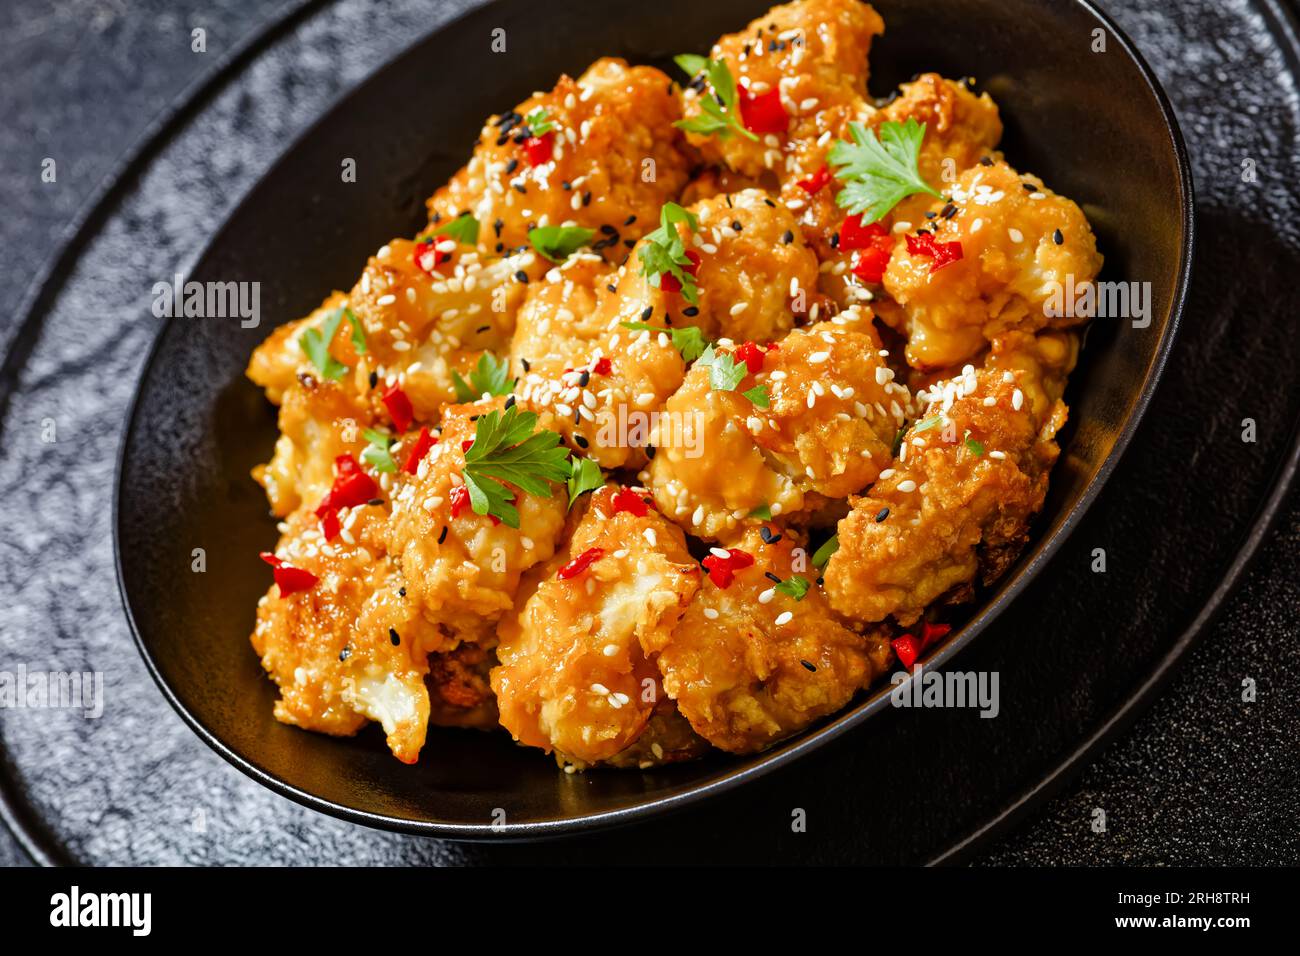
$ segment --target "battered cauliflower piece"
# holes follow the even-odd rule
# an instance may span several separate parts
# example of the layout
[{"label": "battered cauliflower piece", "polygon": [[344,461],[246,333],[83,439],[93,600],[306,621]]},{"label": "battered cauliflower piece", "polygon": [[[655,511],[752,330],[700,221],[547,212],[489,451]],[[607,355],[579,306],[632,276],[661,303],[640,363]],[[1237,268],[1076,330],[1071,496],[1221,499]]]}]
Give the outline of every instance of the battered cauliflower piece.
[{"label": "battered cauliflower piece", "polygon": [[645,730],[659,700],[656,666],[643,653],[642,644],[662,644],[699,586],[699,569],[687,551],[683,533],[647,506],[640,492],[608,485],[595,492],[585,512],[573,528],[567,547],[530,573],[519,594],[518,612],[503,619],[499,627],[498,666],[490,674],[503,724],[521,744],[555,750],[560,761],[582,766],[607,760],[626,750]]},{"label": "battered cauliflower piece", "polygon": [[[826,130],[842,126],[847,116],[857,117],[871,110],[865,100],[871,39],[885,31],[883,21],[871,6],[858,0],[798,0],[773,8],[739,32],[723,36],[710,51],[710,59],[725,61],[736,83],[741,117],[756,139],[734,132],[726,136],[688,133],[687,139],[710,162],[755,179],[764,175],[795,179],[801,164],[796,152],[801,144],[815,144]],[[688,120],[702,115],[701,98],[716,93],[698,77],[682,93],[683,113]]]},{"label": "battered cauliflower piece", "polygon": [[[894,380],[867,311],[856,307],[828,321],[792,332],[767,352],[748,344],[731,360],[748,365],[745,376],[733,391],[713,388],[713,369],[701,363],[689,372],[682,387],[666,404],[660,422],[650,436],[656,452],[648,468],[648,481],[662,512],[705,540],[723,537],[764,506],[781,517],[822,507],[827,499],[842,498],[867,486],[890,461],[890,448],[912,405],[906,388]],[[758,389],[757,402],[745,393]]]},{"label": "battered cauliflower piece", "polygon": [[281,689],[274,713],[279,721],[334,735],[353,735],[371,719],[382,723],[391,752],[405,763],[414,763],[425,740],[430,704],[424,682],[429,651],[442,641],[434,628],[425,621],[414,602],[401,594],[402,577],[382,550],[384,507],[364,506],[347,510],[340,518],[352,543],[341,536],[326,543],[314,515],[304,508],[287,521],[275,555],[286,563],[319,579],[312,587],[284,596],[276,584],[258,601],[257,620],[251,640],[264,668]]},{"label": "battered cauliflower piece", "polygon": [[265,488],[273,515],[284,518],[304,504],[316,507],[328,492],[334,479],[334,462],[339,455],[358,455],[367,444],[362,431],[370,425],[370,412],[344,385],[303,372],[299,379],[282,393],[278,421],[280,432],[271,461],[254,469],[253,478]]},{"label": "battered cauliflower piece", "polygon": [[[387,546],[405,575],[408,594],[418,602],[426,618],[453,641],[482,642],[489,639],[498,620],[512,607],[522,572],[552,556],[564,522],[567,496],[557,484],[549,498],[514,489],[520,527],[513,528],[489,515],[475,514],[464,490],[465,444],[474,441],[477,417],[504,409],[504,400],[497,398],[445,409],[439,440],[419,463],[415,476],[400,473],[392,494],[392,511],[387,530]],[[402,461],[412,440],[410,436],[394,448],[394,460]]]},{"label": "battered cauliflower piece", "polygon": [[[712,568],[677,627],[643,643],[656,658],[666,691],[697,733],[714,746],[733,753],[758,752],[844,706],[855,694],[883,672],[889,657],[889,646],[881,636],[855,634],[836,619],[808,568],[808,559],[794,533],[771,523],[749,528],[727,548],[713,550],[713,560],[742,565],[720,575]],[[796,577],[808,588],[801,600],[776,589],[776,582]],[[738,552],[753,561],[747,567],[733,557]]]},{"label": "battered cauliflower piece", "polygon": [[480,222],[479,251],[484,254],[529,247],[528,231],[535,226],[572,224],[598,231],[598,240],[593,247],[614,262],[623,258],[632,242],[657,225],[660,206],[678,195],[688,182],[691,162],[684,150],[681,133],[672,125],[681,115],[667,75],[649,66],[630,67],[621,59],[601,58],[576,81],[563,75],[551,92],[534,94],[513,110],[492,118],[484,127],[469,163],[427,201],[431,220],[445,223],[468,211]]},{"label": "battered cauliflower piece", "polygon": [[[951,210],[930,221],[921,242],[938,246],[958,242],[961,258],[934,269],[936,257],[909,250],[908,240],[899,237],[884,276],[884,289],[900,307],[896,310],[881,309],[881,316],[907,335],[906,361],[916,368],[930,368],[957,364],[976,355],[996,335],[1010,330],[1033,331],[1062,328],[1085,322],[1088,316],[1048,315],[1053,292],[1072,280],[1076,289],[1091,283],[1103,264],[1090,226],[1077,204],[1046,189],[1036,176],[1019,174],[1006,163],[990,161],[990,165],[978,164],[962,174],[951,191]],[[931,210],[943,214],[946,204],[935,202]]]},{"label": "battered cauliflower piece", "polygon": [[919,619],[926,606],[939,599],[965,600],[983,563],[986,584],[1008,567],[1025,542],[1029,520],[1042,507],[1050,471],[1060,451],[1054,438],[1068,412],[1059,395],[1074,352],[1067,336],[1049,334],[1040,348],[1030,336],[1014,335],[994,344],[994,352],[982,370],[968,366],[958,377],[931,387],[924,415],[905,433],[898,458],[838,525],[838,547],[825,569],[825,589],[834,610],[858,622],[875,623],[891,616],[905,628]]}]

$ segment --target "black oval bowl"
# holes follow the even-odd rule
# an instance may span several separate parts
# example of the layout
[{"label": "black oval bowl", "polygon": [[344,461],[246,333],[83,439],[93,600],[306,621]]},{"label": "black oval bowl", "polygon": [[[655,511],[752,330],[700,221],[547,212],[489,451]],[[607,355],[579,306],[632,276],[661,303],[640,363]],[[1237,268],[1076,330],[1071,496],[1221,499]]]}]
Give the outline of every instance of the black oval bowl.
[{"label": "black oval bowl", "polygon": [[[417,766],[396,762],[374,727],[349,740],[308,733],[277,723],[271,715],[276,693],[248,643],[256,603],[269,581],[257,552],[274,546],[277,531],[249,470],[269,457],[276,435],[275,411],[242,375],[248,356],[273,325],[307,313],[330,288],[349,288],[369,253],[393,235],[413,234],[423,223],[422,199],[463,162],[484,118],[606,54],[663,65],[674,52],[698,51],[767,9],[765,0],[671,0],[614,7],[604,0],[538,5],[531,0],[499,0],[430,34],[347,95],[291,147],[218,231],[188,276],[195,280],[261,282],[262,327],[243,330],[236,319],[171,319],[162,327],[142,377],[122,447],[116,491],[116,558],[124,602],[140,651],[167,699],[206,742],[254,779],[315,809],[374,826],[458,839],[527,838],[630,821],[730,790],[839,736],[888,706],[887,684],[827,721],[758,756],[721,756],[648,772],[560,773],[549,756],[513,745],[507,736],[433,728]],[[880,0],[888,30],[872,51],[872,91],[882,95],[919,70],[976,78],[998,101],[1007,130],[1003,145],[1012,163],[1082,204],[1107,258],[1104,279],[1151,283],[1151,323],[1146,329],[1115,320],[1095,322],[1070,392],[1071,420],[1047,504],[1028,551],[955,636],[926,661],[940,667],[994,621],[1057,549],[1113,469],[1140,418],[1169,350],[1184,297],[1192,250],[1192,186],[1182,140],[1168,103],[1139,55],[1109,20],[1081,0]],[[491,30],[506,28],[509,53],[490,53]],[[357,159],[358,183],[340,182],[341,158]],[[191,571],[196,548],[204,549],[206,572]],[[505,811],[505,826],[492,827],[497,807]]]}]

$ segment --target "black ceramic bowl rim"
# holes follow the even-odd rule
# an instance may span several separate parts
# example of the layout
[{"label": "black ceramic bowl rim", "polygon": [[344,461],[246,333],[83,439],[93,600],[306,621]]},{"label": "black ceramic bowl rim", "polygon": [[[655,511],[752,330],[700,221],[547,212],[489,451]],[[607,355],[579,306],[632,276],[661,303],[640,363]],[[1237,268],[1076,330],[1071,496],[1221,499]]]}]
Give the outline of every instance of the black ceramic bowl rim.
[{"label": "black ceramic bowl rim", "polygon": [[[138,386],[128,411],[116,462],[113,500],[114,562],[125,614],[135,645],[164,697],[192,730],[224,759],[264,786],[305,806],[341,819],[379,829],[464,841],[504,841],[537,839],[624,825],[689,806],[727,792],[789,764],[858,726],[886,707],[890,694],[878,688],[871,696],[835,715],[825,724],[753,757],[745,764],[710,782],[685,786],[681,791],[626,807],[552,820],[503,824],[455,824],[401,818],[364,811],[311,794],[266,771],[233,750],[190,713],[164,679],[138,627],[127,595],[119,520],[126,455],[143,391]],[[961,628],[960,632],[926,660],[928,669],[942,668],[975,639],[1021,594],[1065,542],[1116,468],[1146,412],[1154,387],[1161,377],[1180,323],[1190,282],[1195,232],[1193,182],[1185,143],[1170,102],[1145,59],[1117,24],[1088,0],[1072,0],[1109,32],[1140,74],[1159,109],[1176,164],[1183,240],[1167,321],[1130,413],[1103,462],[1055,531],[1042,540],[1034,557],[1016,573],[1015,579]],[[343,92],[280,154],[288,155],[358,89],[386,67],[386,62]],[[163,340],[166,324],[158,330],[142,368],[150,368]],[[483,9],[477,6],[437,28],[439,33]],[[237,204],[211,236],[217,237],[241,207]],[[193,261],[202,261],[210,248],[206,244]]]}]

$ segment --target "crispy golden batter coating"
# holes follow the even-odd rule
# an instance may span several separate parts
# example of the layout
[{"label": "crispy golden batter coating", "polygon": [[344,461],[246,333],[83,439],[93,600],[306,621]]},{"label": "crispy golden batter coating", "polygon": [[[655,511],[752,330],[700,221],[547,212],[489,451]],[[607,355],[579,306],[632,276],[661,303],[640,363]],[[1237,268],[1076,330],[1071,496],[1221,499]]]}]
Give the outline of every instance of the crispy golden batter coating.
[{"label": "crispy golden batter coating", "polygon": [[501,665],[491,672],[503,724],[520,743],[554,751],[566,761],[582,765],[604,761],[625,750],[644,731],[659,699],[656,670],[641,650],[644,643],[657,644],[672,630],[699,584],[699,569],[687,551],[682,533],[650,508],[641,516],[618,507],[618,488],[608,485],[594,493],[585,514],[576,522],[566,548],[531,572],[520,589],[518,612],[501,620],[497,652]]},{"label": "crispy golden batter coating", "polygon": [[319,578],[315,586],[283,597],[277,584],[258,602],[256,626],[251,639],[264,667],[282,691],[274,712],[277,720],[330,734],[351,735],[372,719],[382,723],[392,753],[406,763],[414,763],[424,742],[429,714],[429,698],[424,684],[429,650],[441,640],[435,629],[424,620],[414,602],[400,596],[401,576],[382,550],[383,506],[360,506],[341,516],[353,544],[340,537],[325,543],[314,515],[304,509],[290,517],[275,553],[282,560]]},{"label": "crispy golden batter coating", "polygon": [[430,697],[429,725],[494,730],[499,727],[496,703],[489,681],[489,672],[498,663],[492,650],[481,645],[464,643],[449,651],[428,655],[429,671],[426,681]]},{"label": "crispy golden batter coating", "polygon": [[305,503],[315,508],[329,490],[334,478],[333,466],[337,456],[358,453],[367,445],[362,432],[371,422],[369,410],[341,383],[321,380],[305,371],[299,379],[282,392],[278,421],[280,432],[271,461],[254,469],[253,476],[265,489],[274,516],[285,517]]},{"label": "crispy golden batter coating", "polygon": [[982,557],[995,574],[1004,570],[1024,542],[1029,520],[1042,506],[1050,470],[1059,452],[1054,436],[1065,420],[1067,410],[1058,395],[1067,368],[1052,363],[1073,361],[1070,345],[1056,336],[1040,351],[1029,336],[1011,336],[983,370],[968,366],[960,376],[932,387],[925,413],[905,434],[898,458],[837,526],[839,546],[825,569],[825,589],[835,611],[861,622],[879,622],[892,615],[903,627],[915,623],[928,604],[975,581]]},{"label": "crispy golden batter coating", "polygon": [[[763,530],[751,526],[724,551],[738,550],[753,558],[753,564],[734,571],[734,578],[724,587],[706,579],[675,629],[646,645],[647,652],[656,653],[665,689],[697,733],[715,746],[734,753],[754,752],[798,731],[816,719],[838,710],[883,671],[890,651],[882,637],[858,635],[838,622],[817,586],[807,556],[791,532],[768,523]],[[801,601],[778,591],[770,574],[784,581],[797,575],[810,585]]]},{"label": "crispy golden batter coating", "polygon": [[[605,226],[619,235],[603,252],[614,262],[627,253],[621,239],[634,240],[657,225],[661,204],[677,197],[688,181],[691,161],[683,150],[681,133],[671,124],[680,117],[680,109],[665,73],[648,66],[629,67],[623,59],[605,58],[596,61],[577,81],[563,75],[553,90],[530,97],[513,111],[494,117],[485,125],[470,162],[427,201],[431,219],[446,222],[469,210],[482,224],[478,243],[482,253],[528,246],[531,226],[573,224],[599,231]],[[549,135],[551,148],[532,153],[527,143],[528,117],[541,108],[555,128]]]},{"label": "crispy golden batter coating", "polygon": [[[1092,282],[1103,263],[1087,220],[1075,203],[1046,189],[1036,176],[1022,175],[1003,162],[977,165],[962,173],[950,194],[957,212],[931,221],[934,243],[960,242],[962,258],[933,272],[934,257],[911,253],[900,236],[884,276],[884,288],[901,308],[901,317],[886,310],[881,313],[908,334],[907,359],[912,366],[925,368],[953,365],[976,355],[988,340],[1007,330],[1036,331],[1045,327],[1064,328],[1087,320],[1082,316],[1049,317],[1047,307],[1055,284],[1065,285],[1069,276],[1076,287]],[[939,212],[945,204],[937,202],[930,208]]]},{"label": "crispy golden batter coating", "polygon": [[[512,607],[521,574],[532,566],[551,557],[564,524],[566,494],[561,488],[550,498],[515,491],[521,526],[517,529],[475,513],[467,502],[460,501],[465,452],[461,445],[474,439],[476,425],[470,419],[504,406],[501,398],[446,408],[439,441],[421,461],[415,476],[400,475],[392,494],[392,511],[387,530],[388,549],[404,572],[408,592],[420,605],[425,616],[451,639],[476,642],[489,638],[497,620]],[[395,448],[394,457],[400,461],[408,440]]]},{"label": "crispy golden batter coating", "polygon": [[[665,404],[664,415],[650,437],[657,451],[646,472],[659,508],[693,534],[709,540],[725,536],[764,504],[781,517],[822,507],[826,498],[840,498],[866,487],[889,462],[891,444],[910,408],[910,396],[887,366],[868,312],[857,307],[830,320],[791,333],[763,355],[761,371],[747,375],[733,391],[714,390],[709,368],[697,365],[689,372],[681,389]],[[768,408],[761,407],[743,393],[756,388],[766,389]]]},{"label": "crispy golden batter coating", "polygon": [[[759,98],[776,92],[789,123],[785,131],[760,133],[756,142],[735,132],[725,137],[688,134],[688,139],[710,163],[722,165],[754,179],[768,173],[783,179],[800,167],[795,152],[801,144],[815,143],[825,131],[843,123],[845,115],[870,110],[865,101],[869,51],[873,37],[884,32],[883,21],[871,6],[858,0],[799,0],[773,8],[739,32],[724,36],[712,47],[710,58],[725,60],[739,89]],[[703,92],[689,85],[682,89],[682,112],[687,119],[701,114],[700,97],[714,92],[706,86]]]}]

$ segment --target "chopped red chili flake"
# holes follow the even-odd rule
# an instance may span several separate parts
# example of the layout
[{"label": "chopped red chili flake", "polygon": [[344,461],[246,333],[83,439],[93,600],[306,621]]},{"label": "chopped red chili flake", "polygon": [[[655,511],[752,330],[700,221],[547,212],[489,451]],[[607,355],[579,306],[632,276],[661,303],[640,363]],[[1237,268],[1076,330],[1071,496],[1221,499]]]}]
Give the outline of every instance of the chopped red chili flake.
[{"label": "chopped red chili flake", "polygon": [[[681,282],[669,272],[665,272],[660,277],[661,283],[660,287],[663,292],[672,293],[677,293],[681,291]],[[684,253],[690,261],[690,265],[682,266],[682,271],[693,276],[697,276],[701,259],[700,255],[693,250],[688,250]]]},{"label": "chopped red chili flake", "polygon": [[395,382],[382,394],[382,400],[389,413],[394,425],[399,432],[404,432],[411,426],[414,415],[412,405],[407,395]]},{"label": "chopped red chili flake", "polygon": [[566,564],[557,572],[557,577],[564,580],[569,580],[581,574],[589,568],[591,564],[603,557],[605,552],[602,548],[594,547],[588,549]]},{"label": "chopped red chili flake", "polygon": [[335,512],[346,507],[354,507],[365,503],[377,497],[379,490],[378,484],[362,470],[352,455],[342,455],[335,458],[335,468],[336,476],[330,490],[316,510],[315,514],[323,519],[328,512]]},{"label": "chopped red chili flake", "polygon": [[593,374],[609,376],[611,374],[612,368],[611,360],[607,357],[601,357],[594,365],[591,370]]},{"label": "chopped red chili flake", "polygon": [[452,518],[458,518],[463,510],[470,505],[470,498],[467,488],[463,485],[458,485],[452,489],[449,496],[451,515]]},{"label": "chopped red chili flake", "polygon": [[925,649],[937,642],[945,636],[951,631],[951,625],[947,624],[936,624],[929,622],[923,622],[923,626],[921,638],[921,648]]},{"label": "chopped red chili flake", "polygon": [[615,514],[626,511],[631,513],[638,517],[644,517],[648,512],[648,506],[642,497],[629,489],[622,488],[612,496],[612,503]]},{"label": "chopped red chili flake", "polygon": [[885,226],[878,221],[863,226],[861,213],[847,216],[840,228],[838,246],[839,250],[848,251],[868,248],[874,245],[877,240],[889,237],[889,233]]},{"label": "chopped red chili flake", "polygon": [[893,253],[887,248],[877,248],[873,247],[860,252],[857,261],[852,270],[853,274],[865,282],[880,283],[891,259]]},{"label": "chopped red chili flake", "polygon": [[462,452],[466,452],[471,448],[474,443],[474,439],[463,440],[461,444]]},{"label": "chopped red chili flake", "polygon": [[931,233],[923,233],[919,235],[906,235],[906,246],[910,255],[932,258],[933,262],[929,270],[931,274],[963,258],[963,251],[960,241],[937,242]]},{"label": "chopped red chili flake", "polygon": [[744,342],[735,352],[736,359],[743,361],[747,367],[749,374],[754,375],[762,370],[764,361],[764,350],[754,342]]},{"label": "chopped red chili flake", "polygon": [[320,528],[322,535],[326,541],[332,541],[340,532],[340,524],[337,511],[333,510],[327,510],[324,514],[320,516]]},{"label": "chopped red chili flake", "polygon": [[861,214],[847,216],[840,228],[837,248],[843,251],[861,250],[851,271],[864,282],[880,283],[891,258],[894,241],[886,228],[879,222],[863,225]]},{"label": "chopped red chili flake", "polygon": [[735,549],[728,549],[728,556],[724,558],[712,553],[705,557],[702,563],[714,585],[723,589],[728,588],[734,579],[735,571],[754,565],[754,559],[749,553]]},{"label": "chopped red chili flake", "polygon": [[438,438],[432,435],[427,426],[422,426],[415,443],[403,464],[403,471],[413,475],[417,473],[419,464],[425,456],[437,442]]},{"label": "chopped red chili flake", "polygon": [[548,132],[541,136],[530,136],[523,143],[523,148],[527,157],[529,164],[534,167],[544,164],[552,159],[555,136],[554,132]]},{"label": "chopped red chili flake", "polygon": [[906,670],[911,670],[922,648],[916,637],[910,634],[905,634],[890,642],[900,662]]},{"label": "chopped red chili flake", "polygon": [[439,250],[437,246],[441,243],[452,241],[445,236],[435,236],[430,239],[416,243],[413,253],[413,261],[417,267],[431,275],[438,266],[452,259],[451,253]]},{"label": "chopped red chili flake", "polygon": [[279,588],[282,598],[297,592],[310,589],[318,582],[318,578],[309,572],[292,566],[285,563],[272,552],[262,552],[258,555],[262,560],[272,566],[274,579]]},{"label": "chopped red chili flake", "polygon": [[823,164],[819,169],[815,171],[812,175],[805,179],[797,181],[797,185],[810,194],[815,194],[830,182],[832,177],[830,169],[828,165]]},{"label": "chopped red chili flake", "polygon": [[782,103],[779,90],[775,89],[763,94],[755,95],[750,92],[747,87],[742,86],[738,88],[739,103],[742,120],[746,129],[756,134],[783,133],[789,128],[789,117]]}]

